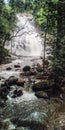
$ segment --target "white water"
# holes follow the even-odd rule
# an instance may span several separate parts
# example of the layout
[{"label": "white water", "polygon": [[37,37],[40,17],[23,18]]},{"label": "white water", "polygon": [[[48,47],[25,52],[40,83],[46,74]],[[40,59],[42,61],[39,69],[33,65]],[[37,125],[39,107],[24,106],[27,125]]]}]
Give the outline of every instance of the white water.
[{"label": "white water", "polygon": [[[42,52],[42,39],[37,28],[36,27],[34,19],[32,15],[31,14],[27,14],[23,13],[24,14],[17,14],[17,25],[18,27],[14,33],[15,36],[17,33],[17,37],[14,37],[12,40],[12,53],[20,56],[40,56]],[[10,50],[11,52],[11,44],[9,44],[8,47]]]}]

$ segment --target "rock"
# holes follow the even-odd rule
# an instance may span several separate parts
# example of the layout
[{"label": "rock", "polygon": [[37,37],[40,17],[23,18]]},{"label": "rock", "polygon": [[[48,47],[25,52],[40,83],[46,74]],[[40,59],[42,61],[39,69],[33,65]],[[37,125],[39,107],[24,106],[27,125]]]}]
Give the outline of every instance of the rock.
[{"label": "rock", "polygon": [[37,74],[36,79],[46,79],[47,81],[48,77],[46,74],[45,76],[42,74]]},{"label": "rock", "polygon": [[7,67],[6,70],[12,70],[12,68],[11,67]]},{"label": "rock", "polygon": [[1,99],[0,102],[0,107],[5,107],[6,106],[6,102],[5,101]]},{"label": "rock", "polygon": [[9,79],[5,81],[6,85],[11,85],[16,84],[16,83],[18,79],[19,78],[17,78],[13,76],[9,77]]},{"label": "rock", "polygon": [[52,61],[53,60],[53,56],[51,55],[49,55],[48,58],[48,60]]},{"label": "rock", "polygon": [[28,127],[18,127],[14,130],[30,130],[30,128]]},{"label": "rock", "polygon": [[5,85],[5,81],[2,81],[1,79],[0,83],[0,87],[4,86]]},{"label": "rock", "polygon": [[16,95],[12,95],[12,98],[16,98],[18,96]]},{"label": "rock", "polygon": [[18,64],[13,66],[15,67],[13,68],[18,68],[22,67]]},{"label": "rock", "polygon": [[18,89],[14,90],[14,95],[17,95],[17,90]]},{"label": "rock", "polygon": [[48,81],[46,80],[42,81],[40,81],[36,83],[34,83],[33,87],[32,85],[32,90],[35,91],[41,91],[47,89],[49,89]]},{"label": "rock", "polygon": [[36,75],[37,74],[36,70],[32,69],[30,71],[30,75]]},{"label": "rock", "polygon": [[49,61],[47,60],[45,60],[45,65],[49,66],[47,65],[49,65]]},{"label": "rock", "polygon": [[34,112],[32,113],[31,113],[28,117],[24,119],[19,119],[21,118],[17,119],[14,119],[10,120],[14,123],[12,124],[16,124],[17,121],[17,127],[23,126],[24,127],[30,127],[31,130],[47,130],[46,126],[47,114],[42,112]]},{"label": "rock", "polygon": [[39,98],[49,99],[49,98],[46,92],[42,91],[38,91],[40,92],[36,92],[35,95],[36,96]]},{"label": "rock", "polygon": [[23,69],[24,72],[30,71],[31,67],[29,66],[25,66]]},{"label": "rock", "polygon": [[0,121],[0,129],[3,130],[15,130],[15,126],[11,123],[10,119],[7,119]]},{"label": "rock", "polygon": [[1,98],[6,100],[7,98],[8,90],[6,86],[4,86],[0,88],[0,96]]},{"label": "rock", "polygon": [[17,90],[14,90],[12,97],[13,98],[19,97],[19,96],[23,95],[21,88],[20,90],[15,89]]},{"label": "rock", "polygon": [[24,86],[25,80],[23,79],[18,79],[16,82],[16,84],[20,86]]},{"label": "rock", "polygon": [[37,68],[35,69],[39,72],[42,72],[43,70],[43,65],[37,64]]},{"label": "rock", "polygon": [[18,90],[17,93],[18,98],[19,96],[23,95],[22,90]]}]

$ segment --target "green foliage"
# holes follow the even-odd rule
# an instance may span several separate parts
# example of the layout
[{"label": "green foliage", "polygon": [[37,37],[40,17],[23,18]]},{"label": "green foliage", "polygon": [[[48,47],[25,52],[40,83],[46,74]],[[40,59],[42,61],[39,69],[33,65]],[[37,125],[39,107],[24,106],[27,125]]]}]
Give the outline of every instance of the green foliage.
[{"label": "green foliage", "polygon": [[0,58],[1,60],[3,58],[3,55],[5,57],[7,53],[5,51],[4,47],[6,42],[10,40],[10,37],[14,27],[15,27],[15,14],[11,7],[10,6],[5,4],[4,1],[5,0],[1,0],[0,3],[0,57],[2,57],[2,58]]},{"label": "green foliage", "polygon": [[5,62],[7,56],[9,56],[9,51],[6,49],[2,47],[0,47],[0,63],[3,63],[3,60]]}]

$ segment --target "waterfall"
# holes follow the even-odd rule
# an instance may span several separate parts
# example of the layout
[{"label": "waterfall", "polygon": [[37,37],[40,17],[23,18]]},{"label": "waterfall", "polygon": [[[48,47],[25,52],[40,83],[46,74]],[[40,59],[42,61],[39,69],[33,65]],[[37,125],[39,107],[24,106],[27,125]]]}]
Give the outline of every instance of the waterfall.
[{"label": "waterfall", "polygon": [[[21,13],[23,14],[18,14],[16,15],[17,19],[17,26],[16,30],[15,30],[13,35],[17,37],[13,37],[12,42],[12,53],[17,55],[20,56],[41,56],[43,46],[42,48],[42,39],[36,26],[35,23],[33,16],[31,14]],[[11,51],[11,44],[9,44],[8,47]]]}]

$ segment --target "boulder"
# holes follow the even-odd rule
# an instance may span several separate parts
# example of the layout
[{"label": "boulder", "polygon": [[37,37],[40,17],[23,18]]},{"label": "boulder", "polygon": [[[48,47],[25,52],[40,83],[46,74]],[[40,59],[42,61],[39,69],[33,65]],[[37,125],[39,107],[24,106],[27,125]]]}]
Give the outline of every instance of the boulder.
[{"label": "boulder", "polygon": [[5,81],[0,80],[0,87],[5,85]]},{"label": "boulder", "polygon": [[19,79],[13,76],[10,76],[12,77],[8,77],[10,78],[5,81],[6,85],[11,85],[16,84],[16,83],[18,80]]},{"label": "boulder", "polygon": [[48,58],[48,60],[52,61],[53,60],[53,56],[51,55],[49,55]]},{"label": "boulder", "polygon": [[43,65],[42,65],[38,63],[36,69],[38,72],[42,72],[43,70]]},{"label": "boulder", "polygon": [[47,80],[48,79],[48,75],[38,74],[37,73],[36,79],[44,79],[42,80],[46,79]]},{"label": "boulder", "polygon": [[26,118],[24,119],[18,118],[20,119],[12,119],[10,120],[14,123],[12,124],[16,124],[17,121],[17,127],[22,127],[20,126],[27,127],[28,127],[32,130],[47,130],[46,123],[47,118],[47,114],[42,112],[38,112],[36,111],[32,113]]},{"label": "boulder", "polygon": [[19,96],[23,95],[22,90],[18,90],[17,93],[18,98]]},{"label": "boulder", "polygon": [[23,69],[24,72],[30,71],[31,67],[29,66],[25,66]]},{"label": "boulder", "polygon": [[15,126],[10,122],[10,119],[6,118],[8,119],[2,120],[0,122],[0,130],[15,130]]},{"label": "boulder", "polygon": [[20,78],[20,80],[19,78],[16,82],[16,84],[20,86],[24,86],[25,80]]},{"label": "boulder", "polygon": [[30,69],[30,75],[36,75],[37,73],[37,71],[33,69]]},{"label": "boulder", "polygon": [[14,93],[13,91],[14,95],[17,95],[17,90],[18,89],[14,90]]},{"label": "boulder", "polygon": [[11,67],[7,67],[7,68],[5,69],[9,71],[13,69]]},{"label": "boulder", "polygon": [[0,89],[0,98],[5,99],[6,101],[7,98],[8,90],[6,86],[2,86]]},{"label": "boulder", "polygon": [[23,95],[23,93],[21,89],[17,90],[18,89],[14,90],[12,97],[13,98],[19,97],[19,96]]},{"label": "boulder", "polygon": [[49,89],[48,81],[46,80],[42,80],[44,81],[40,81],[33,84],[32,89],[34,91],[41,91],[47,89]]},{"label": "boulder", "polygon": [[14,94],[13,96],[12,94],[12,98],[16,98],[18,96]]},{"label": "boulder", "polygon": [[18,68],[22,67],[18,64],[14,65],[14,68]]},{"label": "boulder", "polygon": [[47,65],[49,65],[49,61],[47,60],[45,60],[45,65],[49,66]]},{"label": "boulder", "polygon": [[6,106],[6,102],[4,100],[0,99],[0,107],[2,108]]},{"label": "boulder", "polygon": [[39,98],[49,99],[49,98],[46,92],[42,91],[39,91],[35,93],[35,97],[36,96]]}]

